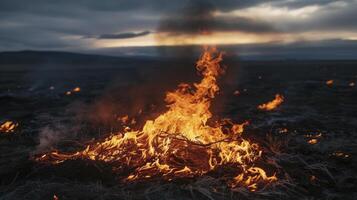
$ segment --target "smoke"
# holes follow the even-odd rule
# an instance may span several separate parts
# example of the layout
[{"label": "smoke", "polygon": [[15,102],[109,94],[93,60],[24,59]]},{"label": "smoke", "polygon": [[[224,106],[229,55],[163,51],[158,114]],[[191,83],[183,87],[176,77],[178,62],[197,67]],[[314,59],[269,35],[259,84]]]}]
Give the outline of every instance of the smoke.
[{"label": "smoke", "polygon": [[77,123],[75,115],[68,110],[72,107],[70,105],[65,108],[60,108],[64,115],[62,116],[55,116],[48,114],[42,114],[36,117],[40,122],[48,124],[38,129],[37,145],[33,153],[39,153],[53,149],[57,149],[57,148],[77,140],[80,140],[82,136],[86,140],[87,135],[81,133],[85,127],[81,124]]},{"label": "smoke", "polygon": [[203,44],[206,42],[211,44],[214,38],[209,38],[216,33],[242,32],[252,34],[257,34],[276,33],[280,31],[270,23],[255,18],[231,15],[222,15],[218,14],[226,12],[219,1],[199,0],[190,0],[187,4],[176,11],[163,16],[156,31],[156,38],[159,46],[182,46],[180,47],[174,47],[174,51],[170,51],[173,47],[160,47],[158,51],[162,53],[166,56],[172,54],[172,52],[177,51],[175,55],[180,56],[185,55],[189,57],[192,54],[196,56],[201,49],[191,44]]},{"label": "smoke", "polygon": [[35,152],[42,152],[52,148],[60,141],[65,137],[65,133],[64,130],[68,130],[62,126],[55,129],[49,127],[49,126],[45,126],[47,127],[42,128],[39,133],[39,143],[37,147],[36,148]]},{"label": "smoke", "polygon": [[[197,56],[201,50],[201,47],[189,45],[189,41],[200,35],[205,34],[209,34],[213,26],[214,22],[213,12],[216,8],[210,2],[201,0],[195,1],[189,1],[186,5],[179,9],[175,12],[172,12],[167,15],[163,16],[161,20],[157,29],[156,39],[158,46],[158,52],[163,56],[168,57],[172,57],[181,59],[193,58]],[[177,47],[167,47],[166,44]]]},{"label": "smoke", "polygon": [[212,12],[216,10],[214,6],[210,3],[206,1],[198,1],[189,1],[189,4],[188,4],[180,10],[173,14],[164,17],[161,22],[158,28],[158,32],[164,32],[168,33],[172,35],[187,34],[194,36],[200,34],[208,34],[213,27],[215,20]]}]

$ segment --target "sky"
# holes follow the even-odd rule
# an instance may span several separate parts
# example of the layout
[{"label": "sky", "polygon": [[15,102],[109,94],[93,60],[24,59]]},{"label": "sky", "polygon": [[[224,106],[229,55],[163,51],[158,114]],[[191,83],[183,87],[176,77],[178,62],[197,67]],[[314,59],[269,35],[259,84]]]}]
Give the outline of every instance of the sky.
[{"label": "sky", "polygon": [[323,56],[337,55],[348,58],[356,57],[357,41],[357,0],[342,0],[338,1],[320,0],[274,0],[270,1],[262,0],[105,0],[101,1],[95,0],[33,0],[29,1],[17,0],[0,0],[0,51],[37,50],[53,50],[83,52],[98,52],[104,54],[115,54],[123,51],[118,51],[124,47],[132,47],[126,49],[137,49],[141,47],[176,46],[209,44],[226,45],[236,45],[242,54],[247,53],[258,55],[275,50],[294,52],[294,47],[299,47],[305,53],[309,48],[313,54],[317,50],[321,50]]}]

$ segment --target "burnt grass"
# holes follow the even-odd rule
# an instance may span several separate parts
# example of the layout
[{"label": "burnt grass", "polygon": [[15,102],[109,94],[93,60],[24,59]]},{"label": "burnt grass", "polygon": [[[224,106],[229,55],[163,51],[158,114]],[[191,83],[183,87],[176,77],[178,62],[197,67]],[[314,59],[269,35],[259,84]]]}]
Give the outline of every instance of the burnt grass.
[{"label": "burnt grass", "polygon": [[[243,188],[228,189],[219,171],[230,169],[222,169],[201,177],[183,178],[167,181],[157,177],[132,183],[123,183],[106,163],[83,160],[68,161],[55,166],[33,161],[33,156],[56,149],[69,152],[82,149],[88,141],[106,136],[111,132],[120,131],[123,127],[114,119],[126,113],[133,117],[140,107],[144,113],[137,117],[139,127],[145,120],[156,116],[165,109],[163,101],[165,91],[174,89],[179,82],[192,82],[199,79],[193,67],[193,61],[184,61],[135,58],[122,60],[111,58],[108,64],[103,57],[99,63],[71,62],[59,64],[47,63],[1,63],[0,68],[0,122],[12,120],[21,124],[13,134],[0,134],[0,199],[8,200],[19,199],[52,199],[55,194],[60,200],[71,199],[277,199],[356,199],[357,195],[357,103],[357,87],[348,86],[352,82],[357,82],[357,61],[240,61],[228,59],[225,64],[229,67],[220,81],[221,91],[213,103],[212,109],[215,116],[232,118],[236,122],[250,121],[250,125],[245,129],[244,137],[259,144],[263,150],[263,158],[256,163],[265,169],[269,175],[275,172],[279,180],[274,183],[264,186],[258,191],[252,192]],[[273,99],[276,92],[284,95],[285,101],[277,110],[267,112],[257,110],[257,106]],[[68,96],[64,92],[81,86],[81,92]],[[309,144],[307,140],[317,137],[317,144]],[[328,87],[324,82],[334,79],[334,84]],[[234,90],[240,90],[240,95],[233,95]],[[337,156],[335,152],[341,152],[343,156]]]}]

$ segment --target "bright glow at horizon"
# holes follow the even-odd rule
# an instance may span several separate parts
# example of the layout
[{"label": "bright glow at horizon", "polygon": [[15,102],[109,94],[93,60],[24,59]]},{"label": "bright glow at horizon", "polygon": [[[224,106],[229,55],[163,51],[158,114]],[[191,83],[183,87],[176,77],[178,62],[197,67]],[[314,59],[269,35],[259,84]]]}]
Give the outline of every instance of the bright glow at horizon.
[{"label": "bright glow at horizon", "polygon": [[[97,39],[86,39],[91,46],[95,48],[129,47],[152,46],[173,46],[194,45],[215,44],[219,45],[232,44],[253,44],[276,43],[289,43],[301,41],[316,41],[340,38],[346,40],[355,40],[357,37],[357,33],[345,31],[331,32],[310,31],[310,32],[297,33],[293,34],[289,33],[281,33],[259,34],[236,32],[226,32],[214,33],[207,35],[201,35],[193,36],[187,35],[175,36],[171,36],[163,33],[159,34],[153,34],[133,39],[120,39],[122,40],[112,39],[99,40]],[[165,39],[158,39],[163,38]]]}]

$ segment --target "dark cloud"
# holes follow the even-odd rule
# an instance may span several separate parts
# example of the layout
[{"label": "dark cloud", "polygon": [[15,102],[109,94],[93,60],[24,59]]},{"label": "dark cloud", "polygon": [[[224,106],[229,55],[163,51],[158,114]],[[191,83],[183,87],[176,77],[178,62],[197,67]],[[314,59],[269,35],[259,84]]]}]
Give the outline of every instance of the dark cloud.
[{"label": "dark cloud", "polygon": [[221,10],[232,10],[252,6],[263,3],[269,2],[271,1],[259,0],[222,0],[218,1],[214,0],[161,0],[112,0],[101,1],[95,0],[63,0],[59,1],[37,0],[30,1],[16,0],[4,0],[0,2],[0,11],[7,12],[30,12],[37,13],[41,12],[53,15],[64,13],[74,13],[79,10],[100,11],[124,11],[143,10],[159,12],[166,11],[170,11],[180,9],[186,5],[196,2],[201,3],[205,2],[213,5]]},{"label": "dark cloud", "polygon": [[[0,0],[0,51],[45,48],[65,50],[87,49],[90,45],[82,38],[89,35],[95,35],[97,39],[114,38],[118,39],[138,37],[148,33],[144,32],[140,33],[132,32],[138,30],[155,30],[172,34],[188,34],[195,35],[203,32],[226,31],[238,31],[250,33],[271,33],[283,31],[287,33],[310,31],[357,31],[356,19],[357,11],[356,1],[302,0],[208,0],[110,0],[103,1],[93,0],[63,0],[59,1],[37,0],[28,1],[18,0]],[[307,21],[299,19],[295,21],[273,21],[269,19],[258,19],[254,17],[235,17],[227,15],[217,17],[216,12],[225,13],[232,11],[261,5],[268,4],[277,7],[282,7],[291,9],[300,8],[311,5],[317,5],[324,8],[317,12]],[[348,6],[337,8],[330,5],[337,2],[341,3],[345,2]],[[103,33],[120,33],[118,34],[102,34]]]},{"label": "dark cloud", "polygon": [[100,39],[125,39],[139,37],[147,35],[151,33],[150,31],[144,31],[136,33],[134,32],[128,32],[116,34],[103,34],[98,36],[97,38]]}]

